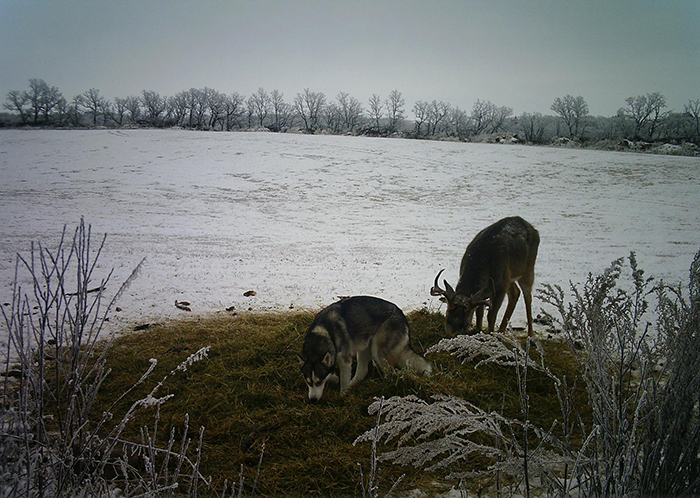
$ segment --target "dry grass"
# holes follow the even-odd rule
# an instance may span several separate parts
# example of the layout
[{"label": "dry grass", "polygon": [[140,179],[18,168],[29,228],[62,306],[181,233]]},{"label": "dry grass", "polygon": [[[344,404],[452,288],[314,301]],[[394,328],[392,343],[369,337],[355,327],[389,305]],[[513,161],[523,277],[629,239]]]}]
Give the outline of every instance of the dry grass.
[{"label": "dry grass", "polygon": [[[356,496],[360,494],[358,462],[368,472],[370,457],[370,445],[352,446],[355,438],[375,425],[375,417],[367,415],[367,408],[375,397],[414,394],[428,400],[432,394],[448,394],[466,399],[489,411],[496,410],[509,417],[518,417],[520,408],[516,378],[511,368],[492,366],[475,369],[446,354],[432,355],[428,358],[434,366],[434,375],[426,379],[402,370],[382,379],[375,370],[346,396],[340,396],[337,387],[327,389],[321,402],[315,405],[307,404],[305,384],[299,372],[297,356],[307,328],[313,319],[312,312],[248,313],[236,316],[180,321],[121,337],[114,344],[107,359],[112,371],[102,388],[97,414],[118,394],[127,390],[148,369],[150,357],[159,361],[156,372],[144,386],[114,411],[116,419],[139,396],[145,395],[156,381],[201,347],[211,346],[209,358],[168,380],[160,395],[171,393],[176,396],[161,407],[158,439],[165,442],[171,426],[181,431],[187,413],[192,434],[201,426],[205,427],[201,472],[213,478],[215,487],[222,487],[224,478],[237,481],[242,464],[246,481],[252,486],[263,443],[266,451],[256,492],[268,496],[299,495]],[[547,427],[562,416],[550,381],[533,373],[529,381],[532,419],[536,425]],[[420,354],[443,337],[443,317],[436,313],[414,312],[407,315],[411,325],[414,349]],[[381,488],[385,493],[402,472],[407,474],[397,491],[419,488],[430,493],[442,476],[383,463]],[[549,367],[559,376],[570,380],[578,376],[566,345],[556,341],[544,341]],[[139,426],[153,424],[154,414],[151,409],[130,423],[129,436],[137,440]],[[579,406],[586,404],[585,393],[579,392]],[[474,466],[485,464],[475,460]]]}]

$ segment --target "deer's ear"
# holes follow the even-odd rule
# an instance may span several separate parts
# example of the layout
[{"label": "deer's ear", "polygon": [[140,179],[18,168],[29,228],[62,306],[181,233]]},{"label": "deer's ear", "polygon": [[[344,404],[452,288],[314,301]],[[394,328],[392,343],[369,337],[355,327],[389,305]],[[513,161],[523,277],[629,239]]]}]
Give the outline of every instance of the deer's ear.
[{"label": "deer's ear", "polygon": [[456,296],[456,292],[455,291],[449,283],[445,280],[443,280],[443,283],[445,287],[446,291],[446,295],[448,299],[452,299]]}]

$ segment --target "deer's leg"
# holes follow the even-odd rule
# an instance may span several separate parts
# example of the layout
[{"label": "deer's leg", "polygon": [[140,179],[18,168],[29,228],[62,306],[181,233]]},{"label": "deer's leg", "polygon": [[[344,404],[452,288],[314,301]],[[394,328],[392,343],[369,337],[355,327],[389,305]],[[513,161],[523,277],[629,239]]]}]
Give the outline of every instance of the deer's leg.
[{"label": "deer's leg", "polygon": [[508,290],[508,304],[501,323],[499,330],[501,332],[505,332],[508,323],[510,319],[515,308],[516,304],[521,292],[515,282],[512,282]]},{"label": "deer's leg", "polygon": [[471,328],[472,322],[473,316],[474,318],[475,309],[472,309],[467,312],[466,316],[465,325],[465,331],[467,331]]},{"label": "deer's leg", "polygon": [[493,297],[487,316],[488,326],[488,331],[493,332],[495,328],[495,325],[497,313],[504,299],[505,295],[505,291],[498,289]]},{"label": "deer's leg", "polygon": [[482,332],[484,306],[480,306],[476,308],[476,328],[478,332]]},{"label": "deer's leg", "polygon": [[519,281],[519,285],[522,290],[525,303],[527,320],[528,328],[528,336],[532,337],[534,334],[533,328],[532,313],[532,288],[534,281],[534,270],[532,274],[525,277]]}]

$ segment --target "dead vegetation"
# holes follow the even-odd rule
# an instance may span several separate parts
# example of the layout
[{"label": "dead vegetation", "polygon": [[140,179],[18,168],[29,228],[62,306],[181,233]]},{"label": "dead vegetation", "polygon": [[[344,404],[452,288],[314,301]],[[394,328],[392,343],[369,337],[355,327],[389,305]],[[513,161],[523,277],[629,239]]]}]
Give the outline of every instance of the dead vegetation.
[{"label": "dead vegetation", "polygon": [[[426,379],[406,371],[397,371],[383,379],[376,370],[344,397],[335,388],[328,391],[319,405],[307,404],[305,385],[296,359],[307,328],[313,320],[314,312],[291,312],[286,313],[245,313],[232,317],[180,321],[119,338],[106,356],[113,371],[103,385],[96,407],[107,406],[113,395],[129,388],[149,366],[149,358],[159,358],[154,378],[170,370],[185,357],[205,346],[211,346],[208,359],[198,363],[181,376],[170,379],[162,394],[175,394],[174,398],[160,407],[160,424],[163,429],[182,426],[188,414],[190,426],[205,426],[201,467],[202,475],[214,477],[213,487],[221,487],[225,478],[236,478],[243,464],[247,482],[252,482],[263,444],[265,452],[257,489],[263,495],[360,495],[359,464],[369,468],[370,450],[368,445],[352,446],[356,437],[375,426],[375,418],[366,410],[376,397],[416,395],[424,399],[436,394],[459,396],[490,410],[502,411],[513,416],[519,412],[517,381],[508,368],[491,365],[474,370],[474,363],[463,364],[447,354],[430,355],[436,373]],[[421,353],[444,337],[443,315],[418,310],[408,314],[415,349]],[[387,490],[401,474],[407,473],[398,489],[403,491],[419,488],[431,493],[444,474],[384,464],[382,468],[382,484]],[[558,412],[558,404],[546,378],[532,375],[533,417],[548,426]],[[553,341],[545,344],[554,369],[572,378],[577,375],[563,343]],[[149,423],[155,413],[142,412],[132,425],[132,437],[137,437],[138,427]],[[486,462],[478,459],[468,464],[475,469]],[[144,385],[141,392],[134,392],[133,397],[143,396],[149,387]],[[129,407],[129,400],[124,399],[121,409]]]}]

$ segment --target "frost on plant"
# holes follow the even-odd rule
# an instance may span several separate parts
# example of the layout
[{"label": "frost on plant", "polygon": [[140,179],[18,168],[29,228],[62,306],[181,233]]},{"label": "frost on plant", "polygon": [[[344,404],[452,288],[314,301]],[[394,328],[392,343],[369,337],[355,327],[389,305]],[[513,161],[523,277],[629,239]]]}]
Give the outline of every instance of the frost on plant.
[{"label": "frost on plant", "polygon": [[544,354],[538,343],[534,343],[539,354],[539,361],[535,361],[523,348],[520,342],[513,336],[497,333],[485,333],[481,332],[473,335],[462,335],[452,338],[442,340],[427,350],[426,354],[438,352],[446,352],[461,359],[464,364],[473,362],[479,359],[474,368],[487,364],[495,364],[503,366],[514,367],[523,364],[528,364],[530,368],[534,368],[554,378],[544,362]]},{"label": "frost on plant", "polygon": [[[411,395],[406,397],[392,397],[384,402],[384,421],[374,430],[361,435],[355,442],[370,441],[376,431],[376,439],[388,443],[395,441],[399,447],[395,450],[383,454],[381,458],[403,465],[411,465],[432,470],[448,468],[455,463],[468,458],[472,453],[478,453],[493,457],[501,457],[504,451],[494,447],[477,444],[469,439],[470,435],[480,432],[501,440],[509,440],[508,431],[503,429],[509,422],[498,414],[484,412],[472,404],[460,399],[446,396],[436,396],[432,404]],[[370,414],[374,414],[379,408],[377,401],[369,407]],[[415,440],[415,445],[406,445]],[[436,440],[435,435],[443,436]]]},{"label": "frost on plant", "polygon": [[[374,430],[372,430],[371,442],[372,448],[370,463],[370,472],[366,480],[361,466],[358,462],[360,477],[360,482],[362,493],[362,498],[379,498],[379,492],[381,477],[381,471],[378,466],[377,444],[380,438],[379,431],[384,402],[383,396],[374,406],[373,411],[376,412],[376,422]],[[385,498],[390,496],[405,476],[403,473],[394,483],[385,496]],[[361,441],[359,437],[353,444],[354,445]]]},{"label": "frost on plant", "polygon": [[[593,421],[571,420],[572,414],[579,413],[566,380],[555,377],[547,368],[541,348],[534,342],[538,355],[529,354],[533,343],[527,338],[524,348],[515,338],[497,334],[480,334],[444,339],[428,352],[445,351],[477,366],[491,363],[512,367],[518,382],[521,416],[510,420],[495,412],[486,412],[464,399],[435,395],[430,403],[414,396],[389,398],[383,405],[384,418],[376,429],[379,439],[394,447],[380,458],[432,470],[446,470],[449,477],[460,478],[488,474],[511,475],[519,491],[529,497],[533,489],[531,477],[538,476],[546,494],[557,496],[663,496],[696,495],[700,492],[700,375],[700,251],[691,265],[687,299],[682,288],[654,282],[638,266],[634,252],[626,259],[615,260],[600,276],[591,274],[581,288],[572,284],[569,297],[560,287],[545,285],[538,296],[555,310],[554,319],[559,323],[581,372]],[[527,387],[528,369],[540,370],[550,378],[561,408],[560,430],[535,427],[529,419],[530,401]],[[492,463],[478,472],[462,473],[461,464],[477,454],[489,458]],[[582,441],[573,446],[570,436],[574,424],[582,431]],[[372,431],[359,436],[357,442],[371,440]],[[650,295],[656,298],[655,310],[649,306]],[[374,402],[369,411],[376,412],[379,406]]]},{"label": "frost on plant", "polygon": [[[196,497],[199,484],[210,482],[199,473],[203,428],[199,432],[199,443],[194,460],[188,457],[189,440],[186,422],[182,442],[177,449],[174,430],[165,449],[155,444],[160,407],[171,395],[157,397],[158,391],[169,377],[206,357],[209,347],[197,351],[169,373],[143,398],[134,402],[123,416],[117,417],[112,413],[120,401],[150,377],[158,362],[151,358],[149,368],[133,386],[115,399],[105,413],[95,413],[93,405],[104,380],[110,372],[106,359],[112,337],[100,341],[104,325],[115,300],[138,273],[140,263],[111,300],[105,304],[104,291],[110,283],[111,273],[101,278],[98,262],[106,237],[95,247],[90,227],[82,220],[71,237],[65,228],[57,248],[49,249],[40,244],[33,245],[28,257],[18,255],[11,303],[0,306],[9,340],[4,360],[5,370],[16,362],[20,377],[14,385],[6,376],[2,388],[2,404],[0,408],[0,496],[106,496],[114,493],[117,485],[124,496],[172,496],[174,492]],[[153,439],[144,427],[142,442],[127,441],[122,436],[125,427],[139,408],[155,405],[157,412]],[[106,469],[119,470],[117,480],[108,480],[105,476]],[[28,276],[29,286],[22,289],[20,275]],[[187,490],[178,486],[185,481],[191,484]]]},{"label": "frost on plant", "polygon": [[[496,412],[487,412],[471,402],[456,397],[435,395],[430,403],[415,396],[393,397],[383,403],[384,419],[375,429],[360,436],[356,442],[369,441],[374,437],[397,448],[382,454],[381,458],[402,465],[411,465],[431,471],[446,470],[448,479],[463,479],[482,475],[507,476],[519,482],[527,479],[527,472],[543,475],[574,461],[553,451],[552,444],[556,441],[552,433],[553,427],[543,430],[532,425],[529,419],[524,374],[528,366],[544,372],[556,381],[542,361],[536,362],[532,359],[528,347],[524,350],[516,339],[500,334],[478,334],[443,340],[428,352],[447,351],[467,361],[482,357],[477,365],[492,363],[515,367],[523,385],[521,400],[523,417],[519,419],[507,418]],[[480,457],[492,462],[487,468],[477,472],[463,470],[471,458]],[[379,408],[379,401],[369,407],[370,413],[376,413]],[[528,446],[527,441],[534,438],[539,442],[533,449]]]}]

